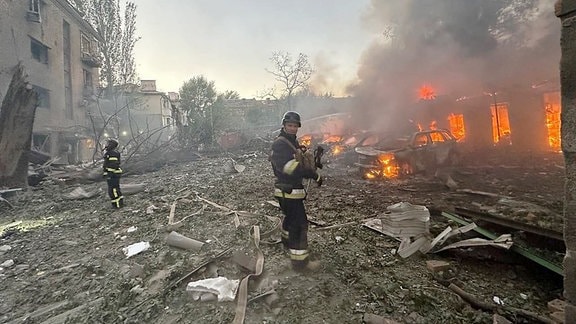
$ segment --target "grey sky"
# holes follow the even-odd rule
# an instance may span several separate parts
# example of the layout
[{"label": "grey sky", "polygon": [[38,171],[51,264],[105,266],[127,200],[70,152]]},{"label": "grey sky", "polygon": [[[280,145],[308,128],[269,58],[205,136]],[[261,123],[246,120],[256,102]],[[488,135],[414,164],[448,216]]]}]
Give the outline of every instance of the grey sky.
[{"label": "grey sky", "polygon": [[182,84],[194,76],[201,75],[214,82],[218,91],[234,90],[240,93],[241,97],[252,98],[275,85],[274,78],[264,70],[272,67],[269,59],[273,51],[287,51],[295,57],[300,52],[307,54],[311,62],[322,76],[323,83],[317,86],[317,90],[343,95],[343,89],[348,82],[355,80],[361,53],[375,36],[363,25],[362,20],[369,6],[370,0],[189,0],[137,0],[137,35],[141,37],[136,46],[135,52],[138,75],[142,79],[156,79],[159,91],[178,91]]}]

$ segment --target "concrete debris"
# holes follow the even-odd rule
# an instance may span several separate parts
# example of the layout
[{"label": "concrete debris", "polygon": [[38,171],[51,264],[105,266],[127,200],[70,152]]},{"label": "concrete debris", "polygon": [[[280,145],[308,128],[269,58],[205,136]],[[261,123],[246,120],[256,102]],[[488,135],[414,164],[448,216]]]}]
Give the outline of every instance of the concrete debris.
[{"label": "concrete debris", "polygon": [[224,166],[224,171],[227,173],[242,173],[245,169],[246,167],[243,165],[239,164],[235,161],[233,160],[229,160]]},{"label": "concrete debris", "polygon": [[142,241],[142,242],[135,243],[124,248],[122,248],[122,250],[126,256],[126,258],[128,258],[135,255],[147,250],[151,247],[149,242]]},{"label": "concrete debris", "polygon": [[269,200],[265,202],[275,207],[280,208],[280,206],[278,202],[278,201],[273,200]]},{"label": "concrete debris", "polygon": [[15,263],[12,259],[8,260],[7,260],[1,264],[0,265],[1,268],[8,268],[12,267]]},{"label": "concrete debris", "polygon": [[69,193],[63,195],[64,199],[72,200],[87,199],[97,196],[100,192],[99,190],[90,191],[90,192],[87,191],[81,187],[78,187]]},{"label": "concrete debris", "polygon": [[437,245],[441,245],[449,238],[469,231],[474,229],[478,226],[474,222],[455,229],[449,226],[432,240],[429,231],[429,225],[430,215],[428,209],[424,206],[413,205],[406,202],[401,202],[388,207],[387,212],[381,215],[377,218],[367,220],[363,225],[367,227],[389,236],[396,238],[401,242],[397,252],[402,258],[406,258],[419,251],[422,253],[437,252],[448,249],[461,247],[487,245],[509,249],[512,245],[512,240],[509,234],[502,235],[494,240],[488,240],[475,238],[454,243],[439,250],[433,251]]},{"label": "concrete debris", "polygon": [[150,206],[146,208],[146,214],[153,214],[155,210],[159,209],[159,207],[157,207],[154,205],[150,205]]},{"label": "concrete debris", "polygon": [[133,184],[127,183],[125,184],[121,184],[121,190],[124,196],[125,195],[130,195],[145,191],[145,186],[143,183],[139,183]]},{"label": "concrete debris", "polygon": [[205,301],[210,298],[210,294],[216,295],[218,301],[234,301],[240,281],[238,279],[234,280],[231,280],[224,277],[218,277],[216,278],[212,278],[200,280],[188,283],[186,290],[191,292],[194,299]]},{"label": "concrete debris", "polygon": [[405,202],[401,202],[387,207],[387,212],[379,216],[381,223],[382,231],[390,236],[400,238],[412,237],[418,235],[428,233],[430,216],[428,209],[424,206],[415,205]]},{"label": "concrete debris", "polygon": [[166,241],[169,246],[177,247],[183,249],[195,251],[200,251],[205,243],[189,238],[174,231],[173,231],[167,236]]},{"label": "concrete debris", "polygon": [[488,240],[480,238],[474,238],[461,241],[451,244],[437,251],[438,252],[449,249],[455,248],[477,246],[490,246],[497,247],[505,249],[510,249],[513,244],[512,238],[510,234],[504,234],[493,240]]},{"label": "concrete debris", "polygon": [[3,245],[1,246],[0,247],[0,253],[4,253],[10,251],[12,249],[10,245]]}]

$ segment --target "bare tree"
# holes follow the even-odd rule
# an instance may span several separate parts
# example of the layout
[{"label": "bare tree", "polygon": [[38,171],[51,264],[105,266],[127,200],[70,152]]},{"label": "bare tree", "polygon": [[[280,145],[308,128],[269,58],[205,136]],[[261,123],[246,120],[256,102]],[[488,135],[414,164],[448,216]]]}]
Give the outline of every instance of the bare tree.
[{"label": "bare tree", "polygon": [[133,51],[135,43],[140,39],[135,35],[136,29],[136,6],[134,2],[127,1],[124,8],[122,17],[122,10],[120,4],[120,0],[73,0],[76,7],[85,14],[85,18],[97,32],[103,41],[99,47],[102,60],[102,66],[100,70],[100,80],[107,90],[109,96],[112,94],[112,88],[116,85],[122,85],[128,83],[135,83],[136,79],[136,74]]},{"label": "bare tree", "polygon": [[308,86],[308,82],[313,74],[314,70],[309,61],[307,55],[300,53],[295,61],[293,61],[291,54],[287,52],[274,52],[270,59],[273,65],[271,70],[266,69],[266,71],[273,75],[277,81],[282,84],[282,94],[286,101],[288,109],[292,109],[294,104],[293,101],[293,97],[296,91],[300,89],[306,89]]}]

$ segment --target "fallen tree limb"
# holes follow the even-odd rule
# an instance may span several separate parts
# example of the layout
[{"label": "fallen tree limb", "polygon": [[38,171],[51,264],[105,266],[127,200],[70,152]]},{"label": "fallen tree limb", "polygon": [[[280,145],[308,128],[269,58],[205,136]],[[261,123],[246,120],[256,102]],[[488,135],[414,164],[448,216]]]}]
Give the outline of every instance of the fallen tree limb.
[{"label": "fallen tree limb", "polygon": [[448,288],[474,307],[480,309],[499,313],[500,314],[507,312],[522,316],[548,324],[554,324],[555,322],[551,319],[545,316],[536,313],[521,309],[513,307],[492,304],[481,301],[473,295],[465,291],[456,285],[452,283],[448,284]]},{"label": "fallen tree limb", "polygon": [[14,208],[14,206],[7,200],[0,196],[0,202],[3,202],[7,204],[10,208]]}]

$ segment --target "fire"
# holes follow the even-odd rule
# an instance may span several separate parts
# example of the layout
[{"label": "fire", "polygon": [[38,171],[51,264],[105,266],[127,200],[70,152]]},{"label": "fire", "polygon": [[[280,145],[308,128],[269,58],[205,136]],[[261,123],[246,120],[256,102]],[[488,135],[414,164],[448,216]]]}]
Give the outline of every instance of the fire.
[{"label": "fire", "polygon": [[302,146],[310,147],[312,140],[312,136],[310,135],[305,135],[301,137],[300,137],[299,141]]},{"label": "fire", "polygon": [[436,98],[436,93],[434,88],[433,88],[429,85],[425,84],[420,87],[418,91],[419,99],[424,100],[432,100]]},{"label": "fire", "polygon": [[378,156],[378,161],[380,165],[380,168],[375,168],[368,171],[364,175],[366,179],[385,178],[393,178],[397,177],[400,173],[400,167],[395,159],[393,154],[388,153],[386,154],[382,154]]},{"label": "fire", "polygon": [[464,141],[465,135],[465,131],[464,118],[463,114],[457,114],[451,113],[448,117],[449,124],[450,126],[450,130],[451,132],[458,141]]},{"label": "fire", "polygon": [[341,153],[344,149],[345,148],[339,145],[333,145],[331,149],[331,153],[334,155],[337,155]]},{"label": "fire", "polygon": [[327,137],[323,140],[323,143],[329,144],[330,143],[337,143],[341,141],[343,137],[335,135],[331,135]]},{"label": "fire", "polygon": [[561,147],[561,135],[560,131],[561,119],[561,109],[560,98],[559,93],[555,92],[556,93],[548,93],[544,95],[545,103],[546,122],[546,126],[548,131],[548,141],[550,148],[556,151],[560,151]]},{"label": "fire", "polygon": [[508,112],[508,104],[504,103],[491,104],[492,122],[493,138],[494,144],[512,144],[511,139],[511,130]]}]

